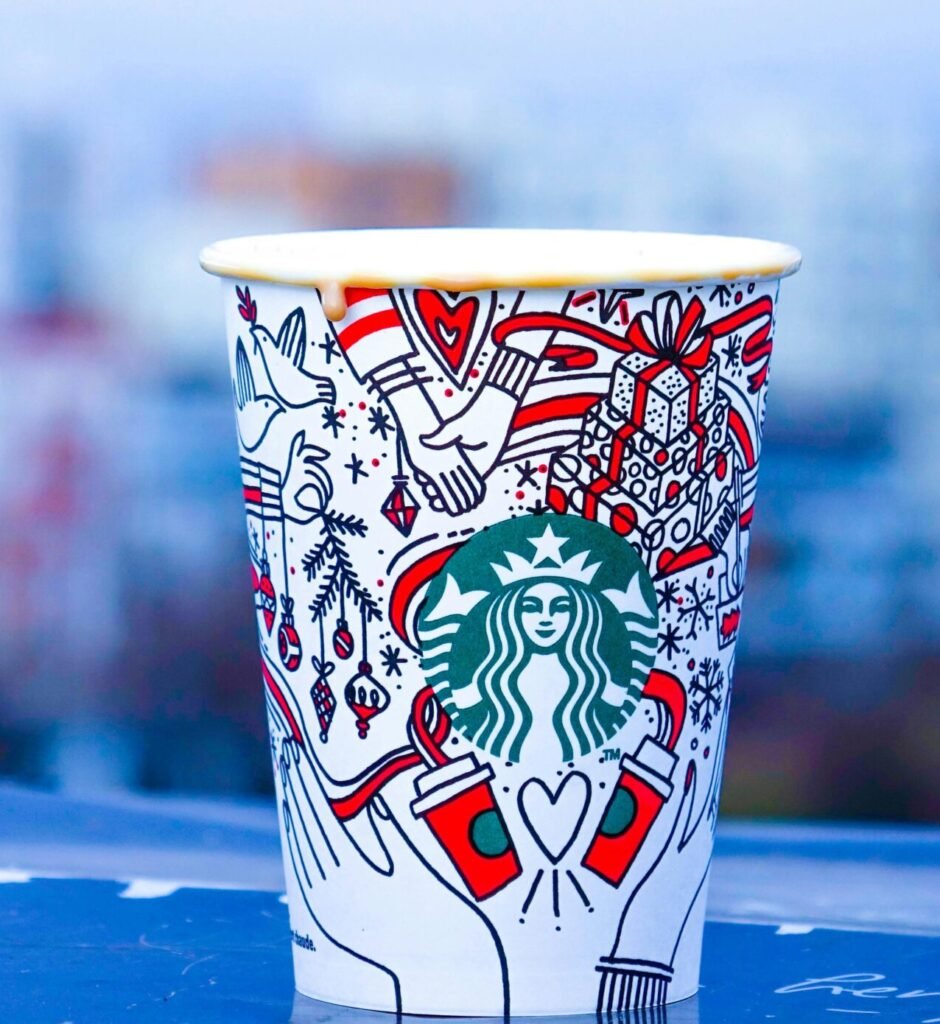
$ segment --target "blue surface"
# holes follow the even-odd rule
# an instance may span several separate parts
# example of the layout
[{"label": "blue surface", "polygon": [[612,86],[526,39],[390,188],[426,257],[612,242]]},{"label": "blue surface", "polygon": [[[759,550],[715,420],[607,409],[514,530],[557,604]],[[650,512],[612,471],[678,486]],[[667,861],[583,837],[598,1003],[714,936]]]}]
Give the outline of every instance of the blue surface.
[{"label": "blue surface", "polygon": [[275,894],[218,890],[182,890],[168,897],[142,900],[118,898],[123,886],[108,882],[65,880],[35,880],[27,884],[0,886],[2,941],[0,952],[0,1000],[5,1020],[80,1024],[116,1021],[273,1022],[289,1019],[293,991],[287,910]]},{"label": "blue surface", "polygon": [[[291,1017],[293,992],[286,908],[273,893],[185,889],[158,899],[120,899],[116,883],[70,880],[35,880],[27,884],[7,885],[0,891],[2,1007],[5,1021],[58,1022],[203,1022],[209,1024],[284,1022]],[[678,1024],[776,1020],[778,1024],[832,1019],[831,1014],[877,1016],[895,1021],[918,1022],[940,1018],[940,942],[933,938],[816,929],[808,935],[779,935],[773,926],[707,923],[702,990],[697,998],[667,1008],[666,1019]],[[781,992],[808,980],[861,974],[869,979],[818,984],[813,990]],[[323,1008],[320,1017],[388,1020],[388,1016]],[[317,1020],[321,1008],[307,1004],[303,1019]],[[910,995],[933,985],[933,995]],[[894,988],[894,992],[871,993],[873,988]]]},{"label": "blue surface", "polygon": [[[294,1000],[286,905],[281,902],[275,816],[266,807],[115,799],[96,803],[0,788],[0,1022],[103,1024],[125,1021],[207,1024],[265,1022],[389,1021],[389,1017]],[[832,1021],[848,1017],[940,1024],[940,854],[940,829],[887,830],[724,824],[720,828],[705,942],[701,992],[694,999],[657,1011],[618,1019],[618,1024]],[[152,869],[169,863],[217,886],[221,880],[234,888],[207,888]],[[49,875],[80,875],[92,872],[102,880]]]}]

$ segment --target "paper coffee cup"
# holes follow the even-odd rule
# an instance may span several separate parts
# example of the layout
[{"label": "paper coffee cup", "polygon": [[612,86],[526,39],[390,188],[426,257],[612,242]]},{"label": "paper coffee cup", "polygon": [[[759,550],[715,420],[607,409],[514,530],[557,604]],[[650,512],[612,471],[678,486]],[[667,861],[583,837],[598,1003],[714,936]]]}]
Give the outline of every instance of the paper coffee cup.
[{"label": "paper coffee cup", "polygon": [[222,276],[265,697],[268,708],[298,991],[329,1002],[403,1013],[488,1016],[616,1012],[683,999],[697,991],[704,910],[759,459],[779,280],[800,265],[795,249],[757,240],[613,232],[404,230],[316,233],[232,240],[203,251],[203,267]]}]

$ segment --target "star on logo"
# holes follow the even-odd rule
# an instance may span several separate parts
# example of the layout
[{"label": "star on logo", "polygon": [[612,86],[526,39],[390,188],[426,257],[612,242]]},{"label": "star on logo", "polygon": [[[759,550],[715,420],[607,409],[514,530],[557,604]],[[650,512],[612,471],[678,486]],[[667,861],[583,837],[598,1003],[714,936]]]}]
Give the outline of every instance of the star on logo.
[{"label": "star on logo", "polygon": [[590,549],[583,550],[566,559],[561,554],[561,548],[570,538],[555,536],[550,523],[538,539],[526,538],[537,550],[531,561],[514,551],[506,550],[503,555],[507,564],[489,563],[503,586],[523,580],[551,577],[562,577],[589,584],[602,564],[598,561],[588,564],[587,560],[591,554]]},{"label": "star on logo", "polygon": [[560,549],[567,542],[569,538],[555,536],[549,524],[540,538],[527,540],[536,548],[536,554],[531,563],[533,567],[538,565],[547,559],[551,559],[556,565],[561,565],[563,560]]}]

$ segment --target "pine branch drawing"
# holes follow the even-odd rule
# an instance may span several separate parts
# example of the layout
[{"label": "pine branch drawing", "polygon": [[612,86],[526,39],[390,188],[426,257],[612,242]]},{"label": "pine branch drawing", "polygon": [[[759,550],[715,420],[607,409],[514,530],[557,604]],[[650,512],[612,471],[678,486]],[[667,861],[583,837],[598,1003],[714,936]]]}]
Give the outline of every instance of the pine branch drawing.
[{"label": "pine branch drawing", "polygon": [[314,580],[318,574],[322,571],[328,560],[332,540],[328,537],[307,553],[303,558],[302,565],[306,573],[308,581]]},{"label": "pine branch drawing", "polygon": [[326,530],[331,533],[350,536],[365,537],[367,530],[367,526],[362,518],[349,514],[338,513],[329,509],[324,509],[319,514]]},{"label": "pine branch drawing", "polygon": [[308,607],[314,623],[347,599],[363,611],[366,621],[381,620],[382,612],[370,592],[361,582],[354,568],[343,537],[364,537],[368,529],[360,517],[325,509],[316,516],[320,521],[322,540],[303,557],[302,567],[309,582],[318,581],[317,592]]}]

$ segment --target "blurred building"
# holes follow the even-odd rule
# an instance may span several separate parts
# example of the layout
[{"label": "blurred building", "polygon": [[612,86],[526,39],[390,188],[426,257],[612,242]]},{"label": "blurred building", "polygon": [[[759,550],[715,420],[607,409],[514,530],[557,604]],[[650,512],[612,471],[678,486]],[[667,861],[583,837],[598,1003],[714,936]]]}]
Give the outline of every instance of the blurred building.
[{"label": "blurred building", "polygon": [[362,157],[318,153],[315,149],[280,148],[269,143],[263,147],[234,147],[208,161],[198,174],[199,187],[214,198],[242,203],[268,202],[275,195],[295,209],[300,223],[308,227],[335,227],[448,225],[458,222],[461,193],[454,165],[422,156],[393,158],[379,153]]},{"label": "blurred building", "polygon": [[[940,422],[940,324],[931,307],[940,263],[940,136],[931,40],[938,13],[925,1],[845,17],[804,0],[783,10],[682,4],[675,13],[588,3],[575,22],[553,22],[532,2],[495,17],[483,4],[421,5],[422,24],[378,3],[351,28],[349,12],[286,0],[268,6],[263,22],[240,0],[176,10],[150,0],[136,6],[137,35],[132,47],[104,4],[80,0],[50,17],[43,4],[0,13],[7,56],[0,70],[0,383],[8,399],[0,413],[0,774],[52,784],[255,791],[270,786],[249,601],[231,582],[245,573],[244,528],[217,283],[198,271],[194,255],[205,242],[232,235],[326,226],[468,224],[623,227],[758,235],[791,241],[804,251],[804,270],[784,287],[737,680],[725,807],[737,812],[938,818],[937,669],[940,662],[939,516],[940,466],[932,453]],[[432,30],[455,45],[429,47]]]},{"label": "blurred building", "polygon": [[[21,399],[0,411],[0,516],[9,528],[0,539],[0,772],[79,789],[140,786],[255,792],[270,785],[257,680],[251,605],[231,582],[244,576],[245,552],[229,382],[213,281],[199,272],[194,255],[214,230],[192,236],[207,212],[249,209],[304,225],[391,223],[423,225],[454,221],[459,182],[454,167],[422,157],[348,158],[272,145],[252,156],[233,148],[191,168],[191,191],[159,203],[158,227],[151,211],[125,210],[122,233],[106,222],[83,245],[93,256],[80,272],[74,203],[80,171],[68,158],[62,135],[19,133],[6,154],[7,209],[15,212],[9,233],[12,312],[0,325],[0,356],[6,388]],[[135,221],[148,249],[127,248]],[[95,249],[111,250],[96,262]]]}]

